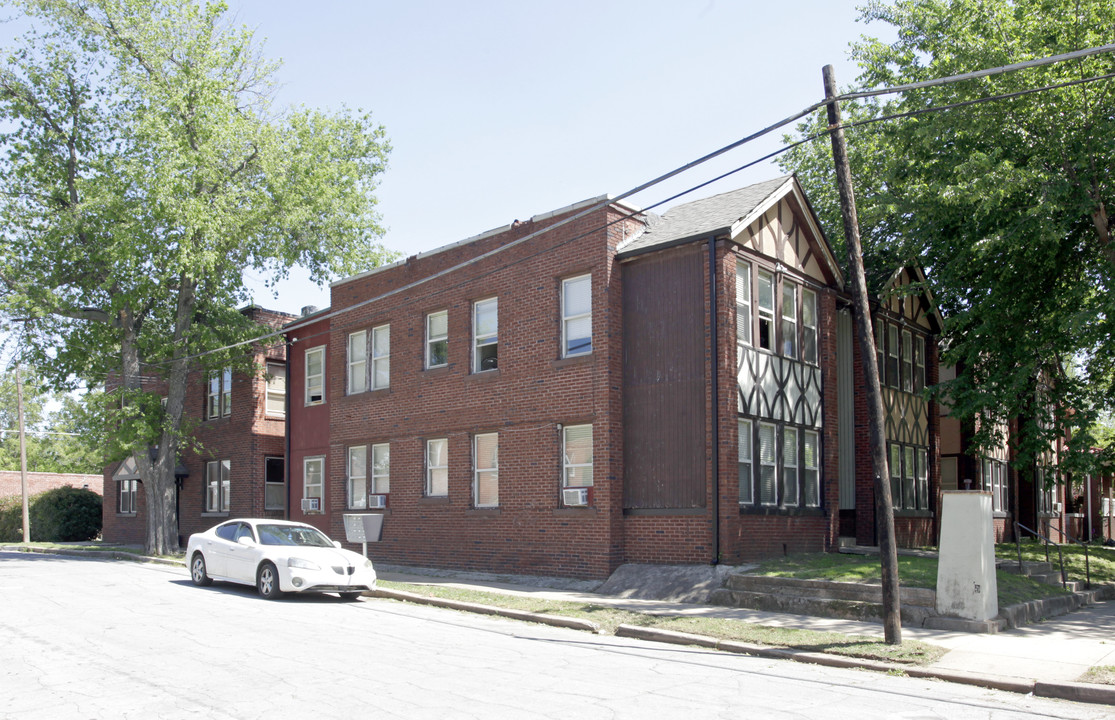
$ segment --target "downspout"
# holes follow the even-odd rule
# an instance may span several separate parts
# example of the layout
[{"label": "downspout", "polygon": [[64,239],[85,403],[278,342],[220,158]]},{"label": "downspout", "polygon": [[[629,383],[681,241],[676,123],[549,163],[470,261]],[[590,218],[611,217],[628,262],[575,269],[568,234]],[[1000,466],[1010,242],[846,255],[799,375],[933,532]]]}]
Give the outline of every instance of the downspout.
[{"label": "downspout", "polygon": [[291,448],[291,403],[290,398],[292,341],[288,339],[285,342],[285,362],[286,384],[284,396],[284,476],[286,499],[284,510],[284,519],[290,520],[291,486],[290,478]]},{"label": "downspout", "polygon": [[711,339],[711,391],[712,479],[713,495],[712,499],[713,519],[712,523],[713,537],[713,555],[710,564],[717,565],[720,560],[719,475],[719,372],[717,284],[716,279],[716,237],[710,237],[708,242],[709,252],[710,331]]}]

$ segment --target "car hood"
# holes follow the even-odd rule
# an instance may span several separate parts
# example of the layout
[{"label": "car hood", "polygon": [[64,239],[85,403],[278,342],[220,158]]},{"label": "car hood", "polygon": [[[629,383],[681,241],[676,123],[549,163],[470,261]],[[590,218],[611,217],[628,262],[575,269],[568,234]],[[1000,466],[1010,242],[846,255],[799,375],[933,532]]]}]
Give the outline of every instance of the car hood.
[{"label": "car hood", "polygon": [[270,550],[280,557],[296,557],[310,560],[322,566],[345,565],[363,566],[365,559],[362,555],[348,550],[330,547],[308,547],[272,546]]}]

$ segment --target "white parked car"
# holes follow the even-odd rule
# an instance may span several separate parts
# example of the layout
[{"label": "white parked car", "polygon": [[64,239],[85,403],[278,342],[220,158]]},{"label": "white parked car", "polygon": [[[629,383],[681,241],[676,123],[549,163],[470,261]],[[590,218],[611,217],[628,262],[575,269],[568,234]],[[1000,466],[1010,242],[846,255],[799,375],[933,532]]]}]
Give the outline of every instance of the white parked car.
[{"label": "white parked car", "polygon": [[376,575],[371,561],[357,553],[344,549],[313,526],[290,521],[262,519],[237,519],[224,522],[204,532],[190,535],[186,555],[192,581],[199,586],[205,586],[216,580],[256,586],[261,598],[274,599],[287,592],[336,593],[347,599],[354,599],[364,592],[376,589]]}]

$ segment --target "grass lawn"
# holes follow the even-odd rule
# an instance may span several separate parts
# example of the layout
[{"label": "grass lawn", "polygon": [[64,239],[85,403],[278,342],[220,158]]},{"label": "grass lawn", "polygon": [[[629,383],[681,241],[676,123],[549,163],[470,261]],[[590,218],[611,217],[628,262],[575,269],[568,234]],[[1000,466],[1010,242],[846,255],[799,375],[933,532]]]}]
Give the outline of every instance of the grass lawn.
[{"label": "grass lawn", "polygon": [[890,646],[876,638],[871,637],[764,626],[726,618],[663,616],[633,612],[603,604],[560,601],[450,587],[393,582],[380,580],[379,586],[427,596],[552,615],[578,618],[595,622],[606,632],[611,633],[621,624],[683,632],[780,648],[827,653],[911,665],[928,665],[940,658],[947,650],[925,643],[908,640],[897,646]]}]

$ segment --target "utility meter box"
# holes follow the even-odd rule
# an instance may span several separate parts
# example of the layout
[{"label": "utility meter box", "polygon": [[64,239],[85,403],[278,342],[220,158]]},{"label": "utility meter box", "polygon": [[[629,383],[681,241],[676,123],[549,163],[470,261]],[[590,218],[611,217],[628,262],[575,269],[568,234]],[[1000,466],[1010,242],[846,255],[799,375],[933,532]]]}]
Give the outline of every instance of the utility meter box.
[{"label": "utility meter box", "polygon": [[367,514],[347,514],[343,515],[347,542],[356,543],[378,542],[381,540],[384,515],[380,513],[369,513]]}]

